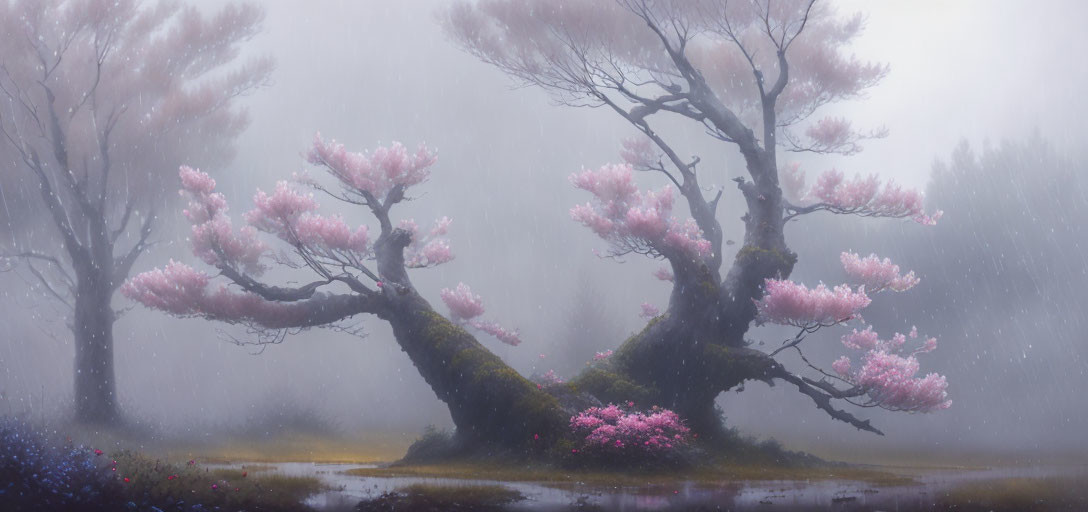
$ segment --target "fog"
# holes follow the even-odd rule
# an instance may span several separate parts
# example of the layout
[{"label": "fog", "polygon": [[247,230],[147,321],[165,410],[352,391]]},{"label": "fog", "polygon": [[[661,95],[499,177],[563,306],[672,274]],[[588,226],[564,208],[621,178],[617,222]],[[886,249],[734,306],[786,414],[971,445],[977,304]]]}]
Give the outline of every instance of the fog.
[{"label": "fog", "polygon": [[[862,99],[828,107],[862,126],[888,126],[889,137],[864,143],[864,151],[854,156],[801,156],[795,159],[811,174],[833,167],[850,174],[875,172],[909,186],[926,188],[930,206],[947,212],[934,230],[908,222],[811,214],[787,226],[787,240],[800,259],[794,278],[809,284],[839,282],[838,253],[846,249],[889,256],[923,279],[915,291],[877,299],[865,319],[904,333],[912,325],[940,339],[940,349],[924,358],[924,370],[948,375],[952,408],[928,414],[902,414],[867,408],[856,413],[886,432],[881,437],[832,420],[792,387],[749,382],[742,393],[725,393],[718,399],[729,424],[745,434],[781,440],[786,447],[844,459],[980,457],[1029,458],[1088,454],[1088,339],[1083,318],[1088,286],[1085,219],[1088,187],[1083,121],[1088,115],[1088,69],[1075,57],[1088,52],[1088,35],[1082,29],[1088,5],[1078,2],[980,2],[844,2],[841,11],[867,11],[867,29],[853,47],[859,57],[890,63],[891,73]],[[560,107],[537,88],[516,87],[508,76],[459,49],[444,33],[435,13],[444,1],[266,1],[263,28],[244,51],[276,60],[270,84],[243,99],[251,117],[231,164],[209,169],[238,215],[249,209],[253,192],[306,167],[302,154],[317,131],[359,150],[392,141],[437,147],[439,159],[430,179],[396,215],[422,222],[449,215],[455,261],[412,273],[413,284],[438,308],[440,289],[465,282],[484,298],[490,316],[520,328],[525,343],[515,347],[480,339],[491,350],[524,375],[553,370],[568,379],[597,351],[611,349],[642,328],[641,302],[666,306],[670,287],[650,276],[660,263],[630,255],[621,263],[594,255],[605,244],[569,218],[568,208],[587,199],[566,180],[570,173],[617,160],[618,141],[635,133],[625,121],[603,109]],[[123,410],[153,424],[197,435],[288,407],[310,412],[347,433],[362,430],[420,433],[427,424],[450,427],[450,415],[400,349],[384,321],[363,316],[365,337],[322,329],[306,330],[260,352],[226,341],[250,335],[245,330],[197,319],[175,319],[115,296],[113,305],[130,308],[115,327],[117,387]],[[0,274],[3,333],[0,338],[0,413],[50,418],[65,414],[72,402],[74,348],[60,308],[28,287],[25,272]],[[966,200],[973,187],[932,180],[934,161],[948,162],[963,140],[978,154],[1007,142],[1032,146],[1043,140],[1074,179],[1067,209],[1016,210],[1044,206],[1062,187],[1019,201],[1024,183],[997,174],[989,192],[1008,217],[970,213],[991,203]],[[700,154],[703,187],[725,189],[718,215],[728,240],[741,240],[744,202],[731,180],[745,172],[736,150],[705,135],[702,127],[678,121],[663,124],[685,155]],[[197,264],[185,240],[189,230],[178,202],[163,210],[157,245],[136,263],[135,272],[162,266],[170,258]],[[971,267],[970,278],[989,282],[965,296],[959,258],[990,259],[1000,253],[1001,265]],[[810,341],[813,358],[829,361],[840,351],[836,333],[819,333]],[[760,326],[748,335],[773,346],[791,334],[786,330]],[[328,199],[321,206],[359,222],[366,217]],[[1058,180],[1060,172],[1012,173],[1028,181]],[[639,175],[641,185],[663,186],[657,175]],[[1013,245],[968,244],[970,235]],[[1061,236],[1027,236],[1062,225]],[[726,246],[729,263],[740,244]]]}]

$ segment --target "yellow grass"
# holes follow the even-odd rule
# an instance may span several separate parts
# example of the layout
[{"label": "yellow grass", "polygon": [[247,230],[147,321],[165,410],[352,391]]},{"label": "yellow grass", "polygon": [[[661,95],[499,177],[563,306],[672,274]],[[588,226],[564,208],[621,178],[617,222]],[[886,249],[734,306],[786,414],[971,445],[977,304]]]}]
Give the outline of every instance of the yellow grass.
[{"label": "yellow grass", "polygon": [[1040,512],[1056,510],[1088,510],[1088,476],[1082,475],[1075,477],[1017,478],[1002,478],[968,483],[957,486],[940,497],[939,502],[946,510],[967,511],[1009,511]]},{"label": "yellow grass", "polygon": [[551,484],[569,484],[584,483],[594,485],[624,486],[665,485],[685,481],[692,481],[702,484],[717,484],[730,481],[757,480],[854,480],[882,486],[913,484],[914,480],[907,475],[861,467],[777,467],[755,466],[720,466],[656,472],[611,472],[595,470],[568,470],[539,466],[516,466],[480,463],[451,463],[428,465],[410,465],[355,469],[346,472],[351,475],[374,477],[420,477],[510,481],[530,481]]}]

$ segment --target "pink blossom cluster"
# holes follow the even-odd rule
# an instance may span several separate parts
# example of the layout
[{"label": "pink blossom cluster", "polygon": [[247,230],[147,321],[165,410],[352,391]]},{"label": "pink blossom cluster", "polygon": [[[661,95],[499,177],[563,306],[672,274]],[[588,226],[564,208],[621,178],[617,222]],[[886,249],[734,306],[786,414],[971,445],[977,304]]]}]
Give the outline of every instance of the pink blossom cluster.
[{"label": "pink blossom cluster", "polygon": [[816,185],[808,193],[806,199],[816,200],[831,211],[841,213],[854,213],[867,216],[892,217],[898,218],[909,217],[923,225],[934,225],[944,213],[940,211],[930,214],[925,213],[922,194],[916,189],[906,189],[891,181],[884,184],[874,175],[863,177],[859,175],[847,181],[842,172],[832,169],[821,174],[817,179]]},{"label": "pink blossom cluster", "polygon": [[445,236],[448,232],[452,220],[448,217],[443,217],[435,221],[434,225],[428,233],[421,236],[418,224],[412,219],[402,220],[398,227],[407,231],[411,234],[411,242],[404,250],[405,266],[409,268],[423,268],[436,266],[451,261],[454,257],[449,241]]},{"label": "pink blossom cluster", "polygon": [[325,142],[318,133],[306,158],[311,163],[325,167],[348,188],[364,196],[368,195],[379,201],[384,201],[390,191],[399,186],[405,188],[418,184],[426,180],[429,175],[429,169],[436,161],[436,154],[422,145],[411,155],[404,146],[396,142],[388,147],[379,147],[371,153],[348,152],[343,145],[334,141]]},{"label": "pink blossom cluster", "polygon": [[583,438],[583,450],[610,453],[635,453],[652,454],[672,451],[687,444],[689,440],[689,430],[675,412],[654,406],[648,413],[638,412],[627,412],[617,405],[611,404],[605,407],[590,407],[570,419],[570,428],[573,433]]},{"label": "pink blossom cluster", "polygon": [[870,304],[871,300],[867,295],[863,286],[855,290],[846,285],[840,285],[829,290],[823,283],[812,289],[800,284],[788,280],[768,279],[765,282],[765,295],[756,304],[759,321],[806,328],[835,325],[853,319],[859,315],[860,311]]},{"label": "pink blossom cluster", "polygon": [[225,197],[220,193],[215,192],[216,182],[208,174],[183,165],[178,172],[182,183],[182,195],[187,195],[190,201],[183,213],[192,224],[190,240],[194,254],[210,265],[225,265],[239,268],[252,273],[260,273],[263,269],[259,260],[268,248],[257,239],[255,229],[250,226],[245,226],[236,231],[227,213],[229,209]]},{"label": "pink blossom cluster", "polygon": [[613,350],[610,349],[602,352],[596,352],[593,358],[595,362],[596,361],[601,361],[607,359],[613,355]]},{"label": "pink blossom cluster", "polygon": [[656,254],[675,253],[697,258],[705,258],[711,253],[710,243],[702,237],[701,231],[692,218],[682,223],[671,216],[674,203],[673,190],[668,186],[658,191],[639,191],[634,183],[631,164],[609,164],[595,170],[585,170],[571,175],[570,180],[575,187],[588,191],[594,196],[594,201],[573,207],[569,212],[572,218],[593,230],[596,234],[610,243],[617,254],[635,252]]},{"label": "pink blossom cluster", "polygon": [[648,303],[641,303],[641,310],[639,316],[646,319],[651,319],[656,317],[660,315],[660,309],[656,306],[652,304]]},{"label": "pink blossom cluster", "polygon": [[[841,338],[843,345],[850,349],[872,351],[898,352],[902,351],[908,339],[915,340],[919,338],[917,328],[913,327],[909,334],[895,333],[890,340],[881,340],[871,325],[863,331],[854,330]],[[932,337],[925,339],[917,349],[913,351],[912,355],[919,353],[930,352],[936,349],[937,339]]]},{"label": "pink blossom cluster", "polygon": [[800,167],[800,163],[794,162],[779,170],[779,179],[781,189],[786,200],[796,205],[802,205],[805,201],[806,190],[805,173]]},{"label": "pink blossom cluster", "polygon": [[210,291],[210,276],[184,264],[172,260],[163,268],[141,273],[126,282],[120,289],[123,295],[148,307],[159,309],[178,316],[202,316],[230,322],[252,321],[271,328],[294,325],[307,313],[301,305],[266,301],[254,294],[233,292],[223,285]]},{"label": "pink blossom cluster", "polygon": [[851,141],[856,135],[849,121],[841,117],[828,117],[819,120],[807,128],[805,134],[820,148],[837,148],[851,143]]},{"label": "pink blossom cluster", "polygon": [[480,296],[473,293],[469,286],[462,282],[457,285],[454,289],[445,288],[440,291],[440,297],[450,310],[451,318],[456,321],[464,321],[473,319],[483,314],[485,310]]},{"label": "pink blossom cluster", "polygon": [[462,282],[453,289],[445,288],[440,291],[440,297],[450,310],[450,317],[456,323],[469,326],[495,337],[501,342],[515,346],[521,344],[520,334],[517,329],[508,329],[493,321],[485,321],[476,319],[485,312],[482,299],[479,295],[473,293],[470,287]]},{"label": "pink blossom cluster", "polygon": [[371,253],[368,227],[363,224],[352,230],[339,215],[327,217],[315,213],[318,205],[312,194],[300,192],[285,181],[279,181],[271,195],[259,189],[253,199],[255,208],[244,215],[248,224],[261,231],[272,234],[294,246],[300,246],[310,253],[334,259],[338,253],[353,253],[356,259],[368,257]]},{"label": "pink blossom cluster", "polygon": [[634,138],[626,138],[621,141],[621,147],[620,156],[623,161],[635,169],[646,169],[658,163],[659,157],[657,153],[654,149],[652,141],[646,136]]},{"label": "pink blossom cluster", "polygon": [[653,274],[658,280],[665,281],[674,281],[674,275],[672,271],[667,266],[662,266],[657,269]]},{"label": "pink blossom cluster", "polygon": [[295,239],[293,235],[294,227],[300,217],[317,210],[318,206],[311,193],[304,194],[293,188],[285,181],[278,181],[272,195],[258,189],[253,198],[255,209],[245,213],[244,218],[249,224],[262,231],[274,234],[292,243]]},{"label": "pink blossom cluster", "polygon": [[852,361],[845,355],[833,362],[832,369],[843,379],[865,390],[870,404],[897,411],[926,412],[949,408],[952,402],[947,397],[947,382],[944,376],[932,372],[922,378],[915,377],[919,369],[917,354],[936,350],[937,338],[927,338],[911,352],[904,356],[906,341],[920,339],[915,327],[906,335],[897,332],[890,340],[881,340],[871,326],[863,331],[856,330],[842,337],[842,342],[847,348],[866,351],[862,358],[862,367],[852,372]]},{"label": "pink blossom cluster", "polygon": [[900,267],[892,263],[887,257],[882,260],[875,254],[862,258],[856,253],[842,252],[840,256],[840,260],[848,276],[853,282],[863,285],[869,293],[875,293],[887,289],[899,292],[907,291],[921,281],[912,271],[904,275],[900,275]]},{"label": "pink blossom cluster", "polygon": [[475,328],[492,336],[504,343],[513,346],[519,345],[522,341],[518,329],[508,329],[493,321],[473,321],[469,324]]},{"label": "pink blossom cluster", "polygon": [[534,379],[538,382],[538,387],[551,386],[558,385],[564,383],[563,379],[558,376],[554,369],[551,369],[542,375],[540,375]]}]

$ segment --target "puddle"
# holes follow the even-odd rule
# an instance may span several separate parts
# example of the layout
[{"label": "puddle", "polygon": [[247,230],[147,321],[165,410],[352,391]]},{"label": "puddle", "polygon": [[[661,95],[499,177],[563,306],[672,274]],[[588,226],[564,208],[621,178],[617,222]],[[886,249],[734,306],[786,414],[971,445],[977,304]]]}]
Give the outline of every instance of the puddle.
[{"label": "puddle", "polygon": [[[510,511],[560,511],[580,507],[593,507],[607,511],[673,511],[697,509],[704,510],[762,511],[825,510],[843,511],[880,509],[897,510],[931,509],[940,493],[956,485],[972,481],[1014,477],[1041,477],[1088,474],[1088,466],[1070,467],[999,468],[976,470],[950,469],[888,469],[913,476],[919,484],[902,486],[874,486],[864,482],[847,480],[727,481],[718,485],[690,482],[682,482],[672,486],[617,487],[569,484],[561,488],[547,486],[539,483],[411,477],[364,477],[348,475],[346,471],[358,468],[375,468],[375,465],[344,464],[280,463],[268,472],[294,476],[312,476],[320,479],[331,488],[308,499],[307,504],[320,511],[332,512],[352,509],[359,501],[376,498],[382,494],[412,484],[424,484],[457,486],[498,485],[521,492],[527,499],[509,506]],[[207,467],[238,467],[246,462],[229,466],[211,465]]]}]

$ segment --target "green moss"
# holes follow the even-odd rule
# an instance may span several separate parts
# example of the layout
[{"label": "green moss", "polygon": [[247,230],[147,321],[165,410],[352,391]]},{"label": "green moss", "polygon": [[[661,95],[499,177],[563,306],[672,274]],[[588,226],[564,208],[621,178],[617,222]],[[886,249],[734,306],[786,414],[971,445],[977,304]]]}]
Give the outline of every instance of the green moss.
[{"label": "green moss", "polygon": [[421,313],[426,319],[426,325],[424,328],[424,334],[427,339],[431,340],[435,348],[439,350],[443,349],[445,344],[453,342],[456,340],[464,340],[471,337],[467,331],[433,311],[425,311]]},{"label": "green moss", "polygon": [[789,251],[784,252],[777,249],[767,249],[752,245],[746,245],[736,254],[736,261],[743,264],[748,262],[761,260],[766,261],[775,261],[792,268],[797,260],[797,255]]},{"label": "green moss", "polygon": [[600,368],[593,368],[584,372],[573,380],[569,385],[574,389],[580,390],[590,394],[604,402],[617,402],[636,401],[642,403],[650,401],[652,397],[651,390],[634,382],[618,373]]}]

